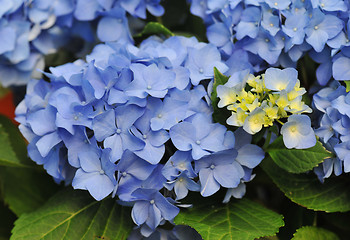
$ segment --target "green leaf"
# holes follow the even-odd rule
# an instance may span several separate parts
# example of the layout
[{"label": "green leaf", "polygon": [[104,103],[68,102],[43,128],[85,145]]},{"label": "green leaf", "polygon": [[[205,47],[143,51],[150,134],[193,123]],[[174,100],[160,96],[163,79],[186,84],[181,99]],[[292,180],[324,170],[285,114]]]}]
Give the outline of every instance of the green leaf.
[{"label": "green leaf", "polygon": [[346,81],[344,81],[346,85],[346,92],[349,92],[350,90],[350,80]]},{"label": "green leaf", "polygon": [[294,234],[293,240],[339,240],[338,236],[335,234],[334,233],[322,228],[310,226],[306,226],[297,230]]},{"label": "green leaf", "polygon": [[[214,68],[214,79],[213,90],[211,95],[212,101],[217,100],[217,92],[216,90],[218,85],[223,85],[228,82],[229,77],[224,75],[215,67]],[[215,106],[217,106],[216,104]],[[214,107],[214,104],[213,105]]]},{"label": "green leaf", "polygon": [[163,25],[157,22],[150,22],[148,23],[147,23],[142,32],[134,36],[135,37],[142,37],[145,35],[155,35],[153,34],[163,35],[167,37],[172,36],[174,36],[174,34],[168,29]]},{"label": "green leaf", "polygon": [[22,136],[17,128],[7,117],[0,115],[0,166],[23,167],[29,167],[34,164],[27,157],[26,144]]},{"label": "green leaf", "polygon": [[332,157],[332,153],[326,150],[318,140],[315,146],[311,148],[305,149],[287,149],[284,145],[282,136],[280,136],[268,147],[266,151],[268,152],[270,156],[277,165],[287,171],[293,173],[302,173],[311,170],[319,164],[324,161],[324,159]]},{"label": "green leaf", "polygon": [[13,228],[11,240],[26,240],[49,239],[53,240],[58,239],[94,239],[123,240],[127,238],[133,226],[129,208],[123,207],[118,204],[115,199],[108,198],[101,201],[97,201],[91,197],[87,191],[66,189],[63,191],[59,192],[40,208],[33,212],[27,214],[23,214],[15,223],[15,227]]},{"label": "green leaf", "polygon": [[226,123],[227,118],[230,116],[230,112],[225,108],[219,109],[217,105],[219,101],[218,97],[217,96],[217,86],[222,85],[223,85],[228,81],[229,77],[224,75],[215,67],[214,68],[214,78],[213,89],[211,94],[211,98],[212,106],[214,111],[212,116],[214,121],[222,124],[225,125]]},{"label": "green leaf", "polygon": [[47,174],[44,170],[40,171],[42,169],[18,168],[6,167],[2,167],[0,170],[0,177],[2,184],[2,191],[3,197],[5,202],[14,213],[19,216],[25,213],[33,211],[43,205],[60,187],[53,181],[52,177]]},{"label": "green leaf", "polygon": [[284,224],[282,215],[280,215],[270,210],[265,208],[259,204],[246,199],[233,201],[227,204],[211,204],[206,201],[195,205],[194,208],[186,210],[182,210],[174,220],[175,224],[182,225],[188,225],[200,233],[204,240],[231,239],[243,240],[244,239],[253,239],[265,236],[275,235]]},{"label": "green leaf", "polygon": [[263,169],[286,196],[294,202],[309,209],[318,211],[335,212],[345,212],[350,210],[350,180],[349,176],[342,176],[326,179],[325,183],[321,183],[313,173],[307,174],[293,174],[285,171],[279,167],[269,158],[263,160],[260,165]]}]

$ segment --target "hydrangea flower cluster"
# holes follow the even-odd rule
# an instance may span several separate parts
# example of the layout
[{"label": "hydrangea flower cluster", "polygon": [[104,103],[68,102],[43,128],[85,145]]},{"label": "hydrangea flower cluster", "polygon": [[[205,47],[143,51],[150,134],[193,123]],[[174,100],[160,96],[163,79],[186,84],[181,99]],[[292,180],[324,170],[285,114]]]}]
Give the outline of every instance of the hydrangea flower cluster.
[{"label": "hydrangea flower cluster", "polygon": [[[213,78],[214,66],[224,73],[228,68],[221,60],[220,53],[214,45],[198,42],[195,38],[171,37],[163,42],[157,38],[150,38],[144,41],[139,48],[129,44],[109,43],[97,45],[85,61],[80,60],[60,66],[50,68],[51,73],[45,73],[51,82],[33,80],[29,82],[25,98],[16,109],[17,119],[20,123],[20,130],[29,142],[28,149],[29,156],[38,164],[42,165],[57,181],[63,181],[77,189],[85,189],[98,201],[111,194],[118,197],[120,201],[133,206],[132,217],[135,223],[140,226],[143,234],[148,236],[160,224],[167,220],[172,220],[179,212],[178,201],[186,197],[189,191],[199,191],[202,196],[210,196],[223,187],[228,189],[224,202],[228,202],[231,197],[241,198],[245,192],[244,182],[252,180],[252,170],[265,156],[261,148],[251,143],[251,136],[239,128],[234,134],[221,124],[212,122],[212,110],[207,92],[201,83],[204,80]],[[241,140],[235,144],[235,137]]]},{"label": "hydrangea flower cluster", "polygon": [[346,69],[350,68],[349,39],[349,13],[350,5],[349,1],[339,0],[242,0],[235,1],[231,0],[191,0],[191,13],[204,19],[207,25],[207,36],[209,41],[221,49],[222,54],[228,58],[237,55],[241,56],[241,61],[245,60],[248,65],[258,72],[266,68],[266,62],[271,66],[295,67],[298,60],[307,53],[316,62],[320,64],[316,72],[317,79],[320,85],[324,86],[332,77],[337,80],[345,80],[350,79],[350,73]]},{"label": "hydrangea flower cluster", "polygon": [[311,120],[305,115],[296,115],[294,114],[310,113],[313,111],[302,100],[302,95],[307,92],[304,88],[300,87],[300,82],[297,78],[297,71],[292,68],[287,68],[282,70],[275,68],[268,68],[265,73],[256,77],[247,70],[234,73],[228,80],[226,84],[217,86],[217,94],[220,99],[218,103],[219,108],[225,107],[231,112],[231,116],[226,121],[228,125],[240,127],[242,126],[245,131],[250,134],[255,134],[260,131],[263,127],[268,127],[273,125],[275,121],[284,124],[279,120],[282,118],[288,118],[288,122],[283,125],[281,132],[286,147],[299,149],[312,147],[316,144],[316,140],[314,132],[311,127]]},{"label": "hydrangea flower cluster", "polygon": [[315,107],[320,111],[319,128],[315,131],[327,148],[335,154],[334,158],[329,158],[324,161],[323,164],[316,168],[315,171],[321,181],[325,178],[327,178],[333,173],[337,176],[343,172],[347,173],[350,172],[350,116],[350,93],[346,93],[345,87],[334,82],[330,87],[324,88],[314,95],[313,102]]},{"label": "hydrangea flower cluster", "polygon": [[[95,40],[95,35],[102,41],[116,41],[132,43],[133,41],[128,24],[127,11],[133,18],[146,18],[146,10],[157,17],[164,13],[163,7],[159,4],[160,0],[145,1],[145,0],[130,1],[120,0],[69,0],[55,1],[33,0],[4,0],[0,8],[0,84],[6,87],[12,85],[23,85],[27,83],[31,77],[38,78],[42,75],[35,69],[41,70],[45,67],[44,59],[44,55],[56,52],[57,49],[67,44],[72,36],[78,36],[86,41],[91,42]],[[94,30],[94,25],[98,27]]]}]

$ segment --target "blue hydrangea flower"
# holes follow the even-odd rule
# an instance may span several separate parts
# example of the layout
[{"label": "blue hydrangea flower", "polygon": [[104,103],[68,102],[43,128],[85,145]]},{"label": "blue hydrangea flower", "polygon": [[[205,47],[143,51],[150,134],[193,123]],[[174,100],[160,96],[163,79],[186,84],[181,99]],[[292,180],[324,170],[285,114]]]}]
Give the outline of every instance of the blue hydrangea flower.
[{"label": "blue hydrangea flower", "polygon": [[[251,179],[252,168],[258,164],[260,157],[258,147],[247,145],[239,151],[251,151],[251,159],[242,152],[238,157],[235,148],[235,135],[220,124],[212,122],[212,110],[208,93],[200,83],[202,79],[212,80],[213,74],[212,64],[207,61],[203,66],[212,68],[199,77],[190,73],[202,65],[199,54],[206,50],[213,53],[215,65],[227,68],[221,59],[219,51],[214,45],[197,42],[196,38],[173,37],[163,41],[153,37],[146,40],[138,47],[118,42],[98,45],[87,58],[50,69],[51,73],[44,73],[51,82],[33,80],[29,82],[26,96],[16,109],[17,119],[20,123],[20,130],[29,142],[28,149],[29,156],[38,164],[42,165],[57,182],[64,181],[75,188],[87,190],[98,201],[110,195],[117,197],[127,205],[133,205],[132,218],[143,234],[150,235],[157,226],[173,219],[179,212],[177,200],[183,199],[190,191],[199,191],[209,179],[203,166],[210,162],[223,166],[228,164],[230,169],[235,169],[234,174],[225,173],[221,178],[215,173],[219,186],[241,189],[240,185]],[[91,0],[91,18],[102,10]],[[226,150],[227,164],[217,157]],[[215,192],[211,187],[204,195],[209,195]]]},{"label": "blue hydrangea flower", "polygon": [[295,67],[298,60],[307,53],[321,56],[324,49],[330,49],[332,52],[327,61],[322,61],[317,71],[317,79],[321,85],[325,85],[332,76],[339,81],[349,79],[349,74],[347,70],[349,65],[347,49],[349,45],[349,19],[348,10],[350,6],[346,1],[341,0],[333,1],[319,0],[293,1],[289,0],[277,1],[270,0],[262,1],[222,1],[212,4],[210,0],[202,0],[200,1],[191,1],[191,13],[202,18],[207,26],[207,35],[209,42],[220,48],[223,58],[228,59],[235,51],[242,50],[249,52],[250,56],[248,61],[253,67],[252,72],[257,72],[266,69],[268,65],[288,67]]},{"label": "blue hydrangea flower", "polygon": [[241,165],[235,161],[235,157],[237,156],[237,152],[234,150],[225,150],[227,151],[218,152],[211,155],[207,157],[206,156],[202,158],[195,162],[195,168],[198,173],[201,184],[201,192],[200,190],[202,196],[209,196],[213,194],[219,190],[221,186],[228,188],[234,188],[238,186],[240,182],[240,180],[244,175],[244,171]]},{"label": "blue hydrangea flower", "polygon": [[73,188],[78,189],[84,189],[88,190],[91,195],[97,200],[101,200],[110,194],[114,189],[117,182],[114,174],[116,170],[116,166],[111,162],[110,158],[109,149],[92,152],[94,151],[86,152],[80,152],[78,155],[81,167],[77,170],[74,179],[72,183]]},{"label": "blue hydrangea flower", "polygon": [[139,225],[144,223],[152,229],[154,230],[160,223],[162,219],[169,220],[173,219],[179,212],[179,209],[173,205],[161,194],[158,191],[149,189],[137,189],[133,194],[136,200],[132,210],[132,217],[135,223]]}]

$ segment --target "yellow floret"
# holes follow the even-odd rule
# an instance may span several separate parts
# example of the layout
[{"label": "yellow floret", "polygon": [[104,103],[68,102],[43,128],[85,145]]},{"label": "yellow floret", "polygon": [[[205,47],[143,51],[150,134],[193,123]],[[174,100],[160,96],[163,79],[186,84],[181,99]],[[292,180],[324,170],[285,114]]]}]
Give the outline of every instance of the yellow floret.
[{"label": "yellow floret", "polygon": [[251,112],[255,110],[256,108],[260,106],[260,103],[258,98],[254,98],[256,99],[250,104],[248,104],[246,105],[249,111]]}]

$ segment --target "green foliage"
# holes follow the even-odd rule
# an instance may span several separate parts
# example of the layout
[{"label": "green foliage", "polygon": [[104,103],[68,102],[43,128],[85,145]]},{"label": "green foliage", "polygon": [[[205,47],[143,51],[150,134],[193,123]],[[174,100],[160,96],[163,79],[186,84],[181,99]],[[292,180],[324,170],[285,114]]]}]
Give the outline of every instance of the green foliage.
[{"label": "green foliage", "polygon": [[342,176],[326,179],[325,183],[321,183],[313,173],[305,174],[293,174],[285,171],[274,163],[270,157],[264,160],[260,165],[273,181],[286,196],[294,202],[309,209],[318,211],[335,212],[344,212],[350,210],[350,190],[349,188],[350,180],[349,176]]},{"label": "green foliage", "polygon": [[58,189],[59,187],[47,173],[43,171],[26,168],[20,168],[2,167],[0,170],[0,177],[2,184],[2,189],[4,201],[15,214],[19,216],[25,213],[33,211],[44,204]]},{"label": "green foliage", "polygon": [[167,37],[174,36],[174,35],[170,30],[160,23],[156,22],[151,22],[147,23],[142,32],[134,36],[135,37],[142,37],[146,35],[163,35]]},{"label": "green foliage", "polygon": [[287,149],[284,145],[282,136],[279,136],[266,150],[270,156],[277,165],[287,171],[291,173],[302,173],[311,170],[315,167],[320,163],[324,161],[324,159],[332,157],[332,154],[324,148],[318,140],[314,147],[306,149]]},{"label": "green foliage", "polygon": [[51,177],[41,168],[35,166],[35,164],[27,157],[26,144],[18,129],[10,120],[3,116],[0,116],[0,165],[6,165],[0,167],[1,192],[4,201],[14,213],[18,216],[26,212],[29,212],[34,210],[40,206],[53,194],[57,191],[58,187],[53,181]]},{"label": "green foliage", "polygon": [[344,81],[346,85],[346,92],[349,92],[350,90],[350,80],[346,81]]},{"label": "green foliage", "polygon": [[35,211],[28,214],[24,214],[15,222],[15,226],[13,230],[11,240],[16,240],[23,239],[27,240],[48,239],[94,239],[123,240],[127,238],[133,226],[130,215],[129,209],[121,206],[113,199],[109,198],[102,201],[97,201],[91,197],[87,191],[83,191],[66,189],[66,190],[59,192],[40,208]]},{"label": "green foliage", "polygon": [[[224,75],[215,67],[214,68],[214,77],[213,90],[211,94],[211,95],[213,106],[217,106],[218,101],[217,96],[217,92],[216,90],[218,85],[223,85],[228,82],[229,77]],[[214,104],[215,103],[217,104]]]},{"label": "green foliage", "polygon": [[31,160],[30,162],[27,157],[26,144],[22,136],[17,128],[9,119],[4,116],[0,115],[0,166],[23,167],[29,167],[33,165]]},{"label": "green foliage", "polygon": [[339,240],[338,236],[335,234],[334,233],[322,228],[310,226],[306,226],[297,230],[295,234],[294,235],[293,240]]},{"label": "green foliage", "polygon": [[224,125],[226,124],[226,120],[230,115],[229,111],[228,111],[225,109],[219,109],[217,105],[218,105],[219,100],[217,96],[217,86],[222,85],[223,85],[228,81],[229,77],[224,75],[215,67],[214,68],[214,80],[213,87],[211,95],[211,100],[213,108],[214,111],[212,116],[214,121],[217,122],[218,122]]},{"label": "green foliage", "polygon": [[265,236],[275,235],[278,231],[280,227],[284,225],[283,218],[282,216],[270,210],[265,208],[259,204],[246,199],[238,200],[225,204],[217,203],[213,204],[208,201],[202,201],[202,203],[195,204],[194,208],[181,211],[174,221],[177,224],[188,225],[200,233],[204,240],[229,239],[235,239],[239,240],[248,239],[253,239]]}]

